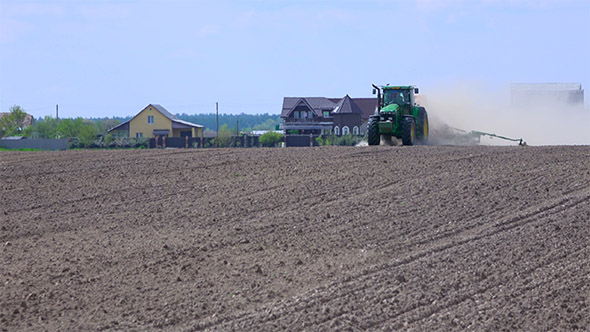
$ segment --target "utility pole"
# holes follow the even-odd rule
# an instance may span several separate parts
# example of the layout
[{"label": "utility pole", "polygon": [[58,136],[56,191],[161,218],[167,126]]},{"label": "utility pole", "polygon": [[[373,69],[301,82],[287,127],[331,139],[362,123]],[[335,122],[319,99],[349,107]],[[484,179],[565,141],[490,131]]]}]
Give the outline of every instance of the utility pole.
[{"label": "utility pole", "polygon": [[217,147],[218,135],[219,128],[218,113],[218,102],[216,102],[216,132],[215,147]]},{"label": "utility pole", "polygon": [[236,136],[239,136],[239,117],[237,117],[236,120]]},{"label": "utility pole", "polygon": [[56,119],[59,120],[58,105],[57,103],[56,106]]}]

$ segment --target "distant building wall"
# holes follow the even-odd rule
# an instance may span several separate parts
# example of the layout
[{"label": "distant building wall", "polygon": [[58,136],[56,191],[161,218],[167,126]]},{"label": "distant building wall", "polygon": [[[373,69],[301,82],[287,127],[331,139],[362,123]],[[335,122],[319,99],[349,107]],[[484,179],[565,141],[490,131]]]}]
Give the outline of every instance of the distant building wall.
[{"label": "distant building wall", "polygon": [[[154,129],[159,130],[168,130],[169,134],[167,135],[172,136],[172,124],[171,120],[167,118],[161,113],[151,106],[148,106],[137,115],[130,121],[130,127],[129,136],[133,138],[138,136],[136,135],[140,132],[141,137],[151,138],[155,137],[154,133]],[[148,122],[148,116],[153,116],[154,121],[151,123]]]},{"label": "distant building wall", "polygon": [[189,137],[199,137],[203,136],[203,128],[194,128],[196,127],[190,128],[174,128],[174,125],[172,125],[173,128],[171,134],[172,137],[183,137],[189,135]]},{"label": "distant building wall", "polygon": [[571,106],[584,107],[584,91],[580,83],[548,83],[526,84],[512,84],[511,89],[511,105],[519,107],[534,106],[541,106],[545,105],[552,106],[558,105],[565,106]]}]

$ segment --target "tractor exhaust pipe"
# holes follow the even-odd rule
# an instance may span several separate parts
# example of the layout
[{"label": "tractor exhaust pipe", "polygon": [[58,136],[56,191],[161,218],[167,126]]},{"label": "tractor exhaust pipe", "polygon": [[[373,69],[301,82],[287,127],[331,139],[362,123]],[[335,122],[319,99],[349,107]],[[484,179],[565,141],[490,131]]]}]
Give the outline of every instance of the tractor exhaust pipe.
[{"label": "tractor exhaust pipe", "polygon": [[374,84],[372,84],[373,88],[373,94],[377,94],[378,102],[377,108],[376,109],[375,113],[377,116],[381,107],[381,89],[377,86]]}]

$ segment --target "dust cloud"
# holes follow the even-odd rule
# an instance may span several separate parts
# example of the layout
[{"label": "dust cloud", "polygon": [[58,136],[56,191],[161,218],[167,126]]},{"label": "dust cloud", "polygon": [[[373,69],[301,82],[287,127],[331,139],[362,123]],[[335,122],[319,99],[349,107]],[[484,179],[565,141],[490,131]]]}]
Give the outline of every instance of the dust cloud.
[{"label": "dust cloud", "polygon": [[[498,91],[479,83],[468,82],[421,89],[421,94],[417,99],[420,104],[426,107],[429,115],[431,144],[444,144],[461,145],[476,144],[467,133],[473,130],[490,133],[517,139],[521,138],[529,145],[590,145],[590,108],[567,106],[563,104],[544,105],[532,107],[516,107],[510,106],[510,90]],[[489,145],[516,145],[519,143],[482,136],[480,144]]]}]

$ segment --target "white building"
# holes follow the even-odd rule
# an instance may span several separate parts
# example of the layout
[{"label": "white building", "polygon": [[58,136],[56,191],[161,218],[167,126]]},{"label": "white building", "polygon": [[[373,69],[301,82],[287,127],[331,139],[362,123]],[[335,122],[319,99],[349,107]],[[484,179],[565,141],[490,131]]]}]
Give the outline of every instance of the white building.
[{"label": "white building", "polygon": [[520,83],[511,85],[511,105],[516,107],[537,106],[565,106],[584,107],[584,91],[580,83]]}]

